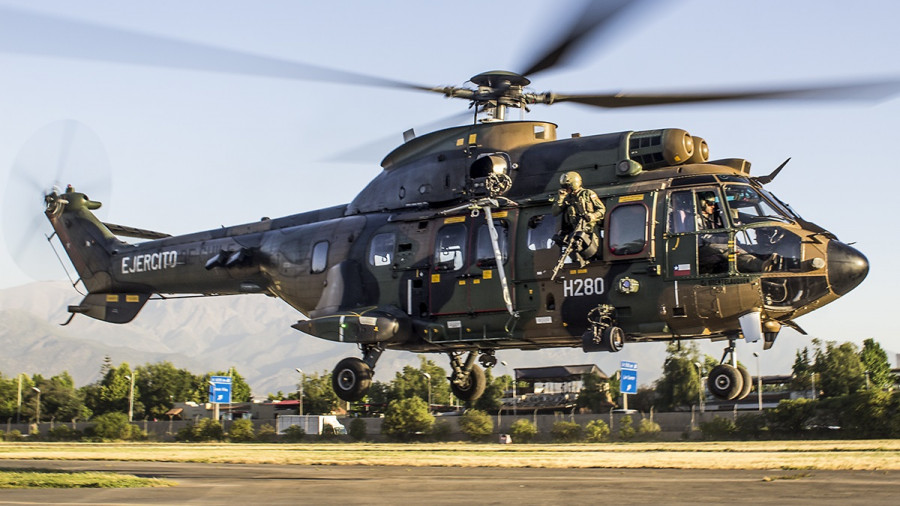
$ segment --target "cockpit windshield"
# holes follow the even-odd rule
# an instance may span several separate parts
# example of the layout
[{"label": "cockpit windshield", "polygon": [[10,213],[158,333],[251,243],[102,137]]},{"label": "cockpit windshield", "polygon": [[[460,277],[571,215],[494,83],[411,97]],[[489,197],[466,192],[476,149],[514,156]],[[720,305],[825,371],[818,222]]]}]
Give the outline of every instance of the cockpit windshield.
[{"label": "cockpit windshield", "polygon": [[758,191],[771,202],[779,209],[789,216],[793,218],[798,220],[802,219],[799,214],[794,211],[789,205],[782,201],[776,196],[763,188],[759,188]]},{"label": "cockpit windshield", "polygon": [[765,198],[754,188],[748,185],[740,185],[730,184],[724,186],[725,193],[732,220],[735,226],[740,226],[765,221],[774,221],[788,222],[793,219],[792,213],[778,205],[773,204]]}]

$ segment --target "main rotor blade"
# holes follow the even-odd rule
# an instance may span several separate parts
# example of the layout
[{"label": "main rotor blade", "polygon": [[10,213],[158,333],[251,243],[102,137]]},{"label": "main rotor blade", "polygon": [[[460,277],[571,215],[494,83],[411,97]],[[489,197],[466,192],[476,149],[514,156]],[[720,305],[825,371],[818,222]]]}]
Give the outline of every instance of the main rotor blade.
[{"label": "main rotor blade", "polygon": [[520,74],[524,76],[528,76],[555,67],[562,63],[571,55],[575,48],[589,36],[600,31],[609,31],[616,25],[622,21],[622,14],[626,11],[634,8],[640,4],[647,4],[648,0],[609,0],[603,1],[587,0],[577,15],[573,17],[568,26],[564,26],[558,35],[551,37],[552,41],[544,51],[525,62],[524,69]]},{"label": "main rotor blade", "polygon": [[0,6],[0,51],[120,63],[291,79],[430,91],[440,91],[421,85],[265,56],[188,41],[110,27],[89,22]]},{"label": "main rotor blade", "polygon": [[900,90],[900,80],[881,81],[813,87],[732,91],[716,91],[692,93],[673,93],[651,94],[627,93],[605,94],[549,94],[548,103],[573,102],[603,108],[618,108],[687,103],[723,101],[772,100],[792,100],[861,101],[878,102],[896,95]]},{"label": "main rotor blade", "polygon": [[[335,163],[378,163],[393,149],[399,146],[403,139],[401,133],[394,133],[359,146],[337,153],[328,156],[320,161]],[[470,110],[439,119],[424,125],[415,126],[414,131],[427,133],[459,125],[463,120],[474,117],[474,113]]]}]

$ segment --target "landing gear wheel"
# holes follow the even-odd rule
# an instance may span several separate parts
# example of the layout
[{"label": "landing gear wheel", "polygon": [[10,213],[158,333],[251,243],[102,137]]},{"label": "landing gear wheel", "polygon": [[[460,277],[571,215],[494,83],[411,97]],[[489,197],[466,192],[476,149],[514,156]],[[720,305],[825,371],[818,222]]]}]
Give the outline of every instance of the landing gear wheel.
[{"label": "landing gear wheel", "polygon": [[338,397],[345,401],[351,402],[360,400],[365,396],[371,385],[372,379],[372,370],[365,362],[357,358],[349,357],[340,361],[332,372],[332,385],[335,392]]},{"label": "landing gear wheel", "polygon": [[451,377],[451,390],[455,396],[464,401],[472,401],[477,399],[484,393],[486,382],[484,371],[478,366],[473,364],[467,379],[458,378],[455,372]]},{"label": "landing gear wheel", "polygon": [[743,379],[742,375],[737,368],[727,364],[720,364],[712,369],[708,378],[708,387],[711,393],[716,397],[722,400],[733,400],[739,395],[743,387]]},{"label": "landing gear wheel", "polygon": [[752,378],[748,370],[744,367],[739,365],[737,368],[742,378],[742,387],[740,391],[735,400],[742,400],[748,396],[753,386]]},{"label": "landing gear wheel", "polygon": [[610,352],[617,352],[621,350],[624,345],[625,339],[624,331],[619,326],[610,326],[602,331],[601,338],[601,346]]}]

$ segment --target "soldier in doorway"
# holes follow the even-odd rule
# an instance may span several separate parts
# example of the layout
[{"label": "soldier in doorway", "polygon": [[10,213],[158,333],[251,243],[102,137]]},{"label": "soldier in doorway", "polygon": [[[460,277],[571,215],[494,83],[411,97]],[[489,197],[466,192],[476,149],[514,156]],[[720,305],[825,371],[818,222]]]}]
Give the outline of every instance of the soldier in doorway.
[{"label": "soldier in doorway", "polygon": [[598,226],[602,221],[605,215],[605,206],[594,191],[583,187],[581,177],[577,172],[571,171],[560,176],[560,189],[553,202],[552,212],[554,216],[563,214],[561,229],[555,240],[564,249],[563,254],[568,254],[573,261],[577,262],[580,267],[584,267],[599,249],[600,241]]}]

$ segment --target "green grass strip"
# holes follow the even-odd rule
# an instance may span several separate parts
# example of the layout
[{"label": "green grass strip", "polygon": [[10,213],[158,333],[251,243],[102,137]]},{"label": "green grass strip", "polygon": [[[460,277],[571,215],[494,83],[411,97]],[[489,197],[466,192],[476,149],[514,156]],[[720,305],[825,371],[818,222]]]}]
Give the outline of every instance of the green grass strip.
[{"label": "green grass strip", "polygon": [[10,470],[0,469],[0,489],[23,488],[128,488],[161,487],[175,486],[175,482],[153,478],[143,478],[132,475],[114,473],[94,472],[70,472],[51,470],[34,469],[22,470]]}]

